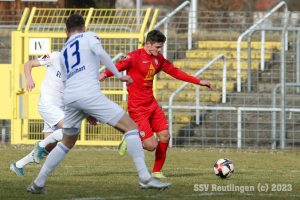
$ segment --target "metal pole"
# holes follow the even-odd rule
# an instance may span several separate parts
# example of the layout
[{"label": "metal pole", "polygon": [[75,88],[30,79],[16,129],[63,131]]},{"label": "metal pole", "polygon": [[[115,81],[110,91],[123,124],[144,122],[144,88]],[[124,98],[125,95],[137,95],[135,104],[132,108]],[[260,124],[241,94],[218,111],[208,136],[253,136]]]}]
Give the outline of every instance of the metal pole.
[{"label": "metal pole", "polygon": [[[199,85],[196,85],[196,106],[199,106]],[[199,109],[196,109],[196,124],[199,125],[200,124],[199,113],[200,115]]]},{"label": "metal pole", "polygon": [[196,33],[197,29],[198,20],[197,19],[198,5],[198,1],[196,0],[191,0],[192,12],[192,33]]},{"label": "metal pole", "polygon": [[[276,149],[276,111],[272,111],[272,149]],[[276,85],[273,90],[272,106],[274,108],[276,108],[276,93],[278,89],[281,85],[281,83],[280,83]]]},{"label": "metal pole", "polygon": [[[283,28],[275,27],[273,28],[263,28],[256,29],[249,33],[248,38],[248,44],[249,46],[251,43],[252,39],[252,35],[257,31],[263,31],[261,30],[270,31],[281,31],[282,29]],[[250,49],[248,45],[248,91],[249,92],[251,92],[251,73],[250,74],[249,72],[251,72],[251,63],[251,59],[249,59],[249,55],[251,55],[251,47]],[[296,31],[300,32],[300,28],[298,27],[290,27],[286,29],[289,31]],[[299,47],[299,53],[296,54],[299,55],[299,64],[300,62],[300,48],[297,44],[297,47]],[[298,41],[300,41],[300,37],[299,35],[299,38],[296,40]],[[300,73],[299,75],[299,83],[300,81]],[[299,65],[299,72],[300,70],[300,63]],[[299,42],[299,46],[300,44],[300,42]]]},{"label": "metal pole", "polygon": [[266,19],[270,16],[277,10],[282,6],[284,5],[285,6],[285,10],[287,10],[287,6],[286,2],[282,1],[261,19],[256,23],[249,28],[249,29],[239,36],[239,37],[237,41],[237,92],[241,92],[241,68],[240,64],[241,60],[241,42],[244,36],[245,36],[253,30]]},{"label": "metal pole", "polygon": [[227,73],[227,67],[226,58],[227,57],[223,56],[223,76],[222,91],[222,103],[226,103],[226,89]]},{"label": "metal pole", "polygon": [[6,135],[5,126],[5,120],[2,120],[2,140],[1,141],[3,145],[5,142],[5,133]]},{"label": "metal pole", "polygon": [[252,31],[248,36],[248,41],[247,46],[248,44],[247,48],[248,54],[248,72],[247,76],[248,76],[247,80],[248,84],[248,92],[251,92],[251,77],[252,79],[251,74],[251,44],[252,34],[256,31]]},{"label": "metal pole", "polygon": [[[288,51],[288,33],[286,30],[285,37],[285,50]],[[287,5],[285,8],[286,21],[288,21],[290,17],[290,13],[287,8]]]},{"label": "metal pole", "polygon": [[[261,33],[261,71],[264,71],[265,65],[264,59],[265,55],[265,33],[264,29]],[[264,28],[265,26],[265,22],[264,20],[261,27]]]},{"label": "metal pole", "polygon": [[[276,149],[276,117],[277,119],[276,115],[276,111],[272,111],[272,142],[273,140],[272,145],[272,149]],[[274,88],[272,92],[272,108],[276,108],[276,96],[277,90],[278,90],[280,86],[281,88],[281,83],[278,83]],[[297,90],[300,86],[300,83],[286,83],[286,87],[297,87]]]},{"label": "metal pole", "polygon": [[287,30],[288,23],[290,15],[290,12],[288,12],[284,28],[283,29],[281,37],[282,42],[281,55],[281,148],[284,149],[286,144],[285,145],[286,134],[285,125],[286,121],[285,119],[286,109],[285,111],[286,105],[285,98],[286,92],[285,87],[286,79],[286,67],[285,48],[285,43],[286,41],[285,34]]},{"label": "metal pole", "polygon": [[193,6],[189,5],[189,9],[188,24],[188,50],[191,50],[192,48],[192,7]]},{"label": "metal pole", "polygon": [[141,11],[140,10],[142,6],[142,0],[136,0],[136,4],[137,14],[137,18],[136,22],[138,26],[138,30],[140,29],[140,25],[139,27],[140,22],[140,18],[141,12],[140,14]]},{"label": "metal pole", "polygon": [[[172,122],[172,108],[168,108],[168,115],[169,121],[168,119],[169,128],[170,138],[169,143],[169,147],[172,147],[173,143],[173,137]],[[170,106],[170,103],[169,104]],[[172,103],[171,104],[172,106]]]},{"label": "metal pole", "polygon": [[242,129],[241,125],[242,119],[241,110],[242,109],[238,108],[237,113],[238,117],[237,115],[237,148],[241,148],[242,147],[241,143],[242,139]]},{"label": "metal pole", "polygon": [[186,1],[179,6],[173,11],[170,13],[159,22],[155,25],[153,29],[156,29],[161,25],[167,20],[175,14],[180,10],[186,6],[187,5],[191,3],[188,1]]},{"label": "metal pole", "polygon": [[[300,31],[298,31],[297,34],[297,41],[296,50],[297,48],[296,55],[297,53],[296,58],[297,58],[296,65],[297,66],[296,69],[296,82],[299,83],[300,83]],[[300,88],[298,86],[297,91],[298,94],[300,92]]]},{"label": "metal pole", "polygon": [[166,38],[166,40],[164,44],[163,51],[163,56],[166,60],[167,58],[167,53],[168,41],[167,37],[168,39],[168,22],[167,20],[164,24],[164,34]]}]

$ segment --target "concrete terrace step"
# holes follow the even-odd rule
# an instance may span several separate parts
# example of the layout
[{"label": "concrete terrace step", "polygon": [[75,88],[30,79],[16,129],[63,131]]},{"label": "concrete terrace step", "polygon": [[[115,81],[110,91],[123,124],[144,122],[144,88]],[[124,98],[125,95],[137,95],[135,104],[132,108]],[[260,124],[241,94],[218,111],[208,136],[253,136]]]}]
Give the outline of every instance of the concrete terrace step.
[{"label": "concrete terrace step", "polygon": [[[184,59],[185,60],[178,60],[173,62],[174,66],[178,68],[182,68],[199,69],[199,70],[208,64],[211,60],[204,61],[204,60]],[[227,69],[232,69],[236,70],[237,68],[237,64],[236,60],[229,60],[227,59],[226,61]],[[210,69],[223,69],[223,63],[222,61],[218,61],[213,64],[213,65],[208,68]],[[260,62],[258,61],[252,61],[251,64],[251,69],[255,70],[259,69]],[[247,61],[243,60],[242,59],[241,65],[241,69],[248,69],[248,65]]]},{"label": "concrete terrace step", "polygon": [[[212,59],[219,55],[220,54],[224,54],[227,59],[237,59],[237,53],[236,51],[216,50],[202,50],[199,49],[195,50],[187,50],[186,53],[186,57],[189,58],[208,59]],[[251,59],[260,59],[261,57],[261,52],[257,50],[253,51],[251,51]],[[241,51],[241,59],[248,59],[248,55],[247,51],[243,51],[242,53]],[[265,60],[270,60],[272,56],[272,53],[266,51],[265,54]]]},{"label": "concrete terrace step", "polygon": [[[237,50],[237,41],[198,41],[198,48],[203,49],[203,48],[208,49],[228,49]],[[280,50],[281,48],[281,42],[265,42],[265,49],[272,50]],[[251,49],[261,49],[261,42],[254,41],[252,42],[251,43]],[[248,42],[244,41],[242,41],[241,44],[241,49],[247,49],[248,45]]]}]

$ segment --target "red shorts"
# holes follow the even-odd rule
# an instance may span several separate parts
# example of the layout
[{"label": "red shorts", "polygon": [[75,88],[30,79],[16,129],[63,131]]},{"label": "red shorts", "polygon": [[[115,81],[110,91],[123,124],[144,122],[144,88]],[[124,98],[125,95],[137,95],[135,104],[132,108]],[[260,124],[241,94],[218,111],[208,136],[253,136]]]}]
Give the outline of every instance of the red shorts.
[{"label": "red shorts", "polygon": [[141,140],[144,140],[154,135],[154,132],[157,133],[166,129],[168,129],[168,124],[164,113],[161,108],[157,105],[153,107],[151,107],[147,110],[143,111],[129,111],[129,115],[136,123],[139,127],[139,133]]}]

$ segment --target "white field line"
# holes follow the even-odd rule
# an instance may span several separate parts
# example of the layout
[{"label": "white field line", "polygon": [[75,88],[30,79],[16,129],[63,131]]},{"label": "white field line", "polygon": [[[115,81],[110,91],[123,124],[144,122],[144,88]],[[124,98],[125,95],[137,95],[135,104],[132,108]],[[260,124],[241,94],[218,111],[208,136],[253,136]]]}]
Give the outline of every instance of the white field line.
[{"label": "white field line", "polygon": [[[66,168],[99,168],[116,169],[120,169],[120,167],[108,166],[66,166],[60,165],[57,167]],[[202,169],[204,168],[186,168],[188,167],[182,168],[170,168],[166,167],[163,169],[168,170],[182,170],[199,171],[212,171],[213,173],[213,168],[208,168]],[[300,173],[300,170],[251,170],[241,169],[235,168],[235,171],[252,171],[273,172],[283,172],[281,171],[295,173]],[[30,164],[28,165],[26,165],[26,167],[35,168],[39,168],[43,165]]]},{"label": "white field line", "polygon": [[110,197],[100,197],[82,198],[74,198],[71,200],[99,200],[118,199],[124,199],[143,198],[154,198],[152,199],[167,197],[192,197],[211,196],[221,196],[229,194],[230,196],[234,195],[239,196],[263,196],[272,197],[270,196],[279,197],[300,197],[300,194],[280,194],[282,195],[275,193],[258,193],[260,194],[254,193],[201,193],[197,194],[191,194],[173,195],[160,195],[162,194],[147,196],[128,196],[120,197],[122,196]]}]

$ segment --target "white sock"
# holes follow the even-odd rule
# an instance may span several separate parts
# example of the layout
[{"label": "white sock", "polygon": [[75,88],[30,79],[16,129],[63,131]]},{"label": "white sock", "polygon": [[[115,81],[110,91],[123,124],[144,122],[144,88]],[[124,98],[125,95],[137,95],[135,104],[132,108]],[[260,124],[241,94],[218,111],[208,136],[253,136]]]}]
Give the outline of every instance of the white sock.
[{"label": "white sock", "polygon": [[61,143],[55,147],[49,154],[38,176],[35,180],[34,183],[39,187],[44,187],[46,179],[51,172],[57,167],[64,158],[70,149],[66,147],[63,143]]},{"label": "white sock", "polygon": [[30,153],[20,160],[16,162],[16,167],[18,168],[22,168],[26,165],[32,162],[34,162],[33,158],[33,154],[34,150],[33,149]]},{"label": "white sock", "polygon": [[151,176],[148,170],[147,169],[145,162],[145,157],[144,152],[139,135],[138,130],[135,129],[127,132],[123,135],[125,135],[126,144],[127,146],[127,150],[136,166],[139,176],[139,178],[143,180],[147,180],[151,178]]},{"label": "white sock", "polygon": [[39,142],[39,146],[45,148],[48,144],[57,142],[61,141],[63,136],[62,129],[59,129],[55,131],[50,135],[43,140],[44,141]]}]

